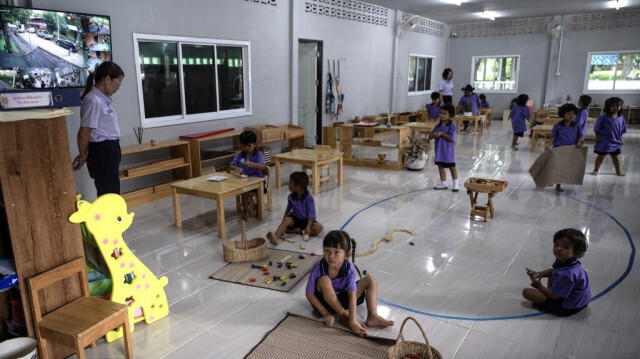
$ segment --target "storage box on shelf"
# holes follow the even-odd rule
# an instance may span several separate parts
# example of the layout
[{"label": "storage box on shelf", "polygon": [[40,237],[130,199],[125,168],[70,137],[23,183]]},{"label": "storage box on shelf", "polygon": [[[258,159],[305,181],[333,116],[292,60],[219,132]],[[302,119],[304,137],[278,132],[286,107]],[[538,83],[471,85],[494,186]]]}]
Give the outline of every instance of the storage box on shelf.
[{"label": "storage box on shelf", "polygon": [[284,133],[282,128],[276,126],[270,125],[257,125],[251,126],[246,127],[246,130],[250,130],[254,132],[258,139],[258,144],[261,144],[269,142],[279,141],[284,139]]},{"label": "storage box on shelf", "polygon": [[[356,128],[353,124],[346,124],[339,127],[340,133],[340,149],[344,154],[344,164],[361,166],[382,168],[399,170],[403,169],[403,152],[410,130],[408,127],[396,126],[387,127],[383,125],[366,128],[372,132],[372,137],[361,137],[354,135]],[[373,152],[373,156],[362,157],[358,157],[355,153],[358,147],[381,149],[372,151],[381,153],[392,152],[397,152],[397,160],[379,160],[377,154]]]},{"label": "storage box on shelf", "polygon": [[160,141],[155,144],[147,144],[127,146],[121,149],[124,165],[125,167],[127,160],[137,155],[145,158],[136,160],[142,162],[142,164],[136,163],[133,167],[121,169],[120,180],[122,185],[126,184],[124,182],[132,179],[171,171],[170,180],[161,183],[148,185],[144,183],[144,187],[130,191],[126,191],[122,195],[128,206],[132,206],[170,195],[171,193],[170,182],[192,178],[191,157],[189,142],[185,141],[180,141],[170,140],[168,141]]}]

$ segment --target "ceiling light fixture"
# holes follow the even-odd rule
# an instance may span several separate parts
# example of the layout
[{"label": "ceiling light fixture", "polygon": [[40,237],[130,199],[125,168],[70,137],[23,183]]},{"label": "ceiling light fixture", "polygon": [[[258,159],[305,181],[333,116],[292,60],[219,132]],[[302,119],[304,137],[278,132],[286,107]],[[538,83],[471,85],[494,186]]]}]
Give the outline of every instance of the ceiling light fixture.
[{"label": "ceiling light fixture", "polygon": [[483,11],[481,14],[482,17],[489,19],[492,21],[496,20],[495,19],[495,13],[491,12]]},{"label": "ceiling light fixture", "polygon": [[618,10],[622,7],[624,7],[628,4],[626,4],[626,0],[616,0],[610,2],[611,6],[617,10]]},{"label": "ceiling light fixture", "polygon": [[460,6],[462,2],[461,0],[444,0],[447,2],[455,5]]},{"label": "ceiling light fixture", "polygon": [[620,7],[619,0],[616,0],[616,10],[619,10]]}]

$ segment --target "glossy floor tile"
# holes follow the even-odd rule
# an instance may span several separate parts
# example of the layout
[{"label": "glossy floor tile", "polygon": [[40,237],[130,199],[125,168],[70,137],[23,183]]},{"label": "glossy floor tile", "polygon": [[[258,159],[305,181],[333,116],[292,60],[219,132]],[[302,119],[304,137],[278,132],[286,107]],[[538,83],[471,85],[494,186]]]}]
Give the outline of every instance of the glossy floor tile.
[{"label": "glossy floor tile", "polygon": [[[312,238],[305,251],[322,253],[321,238],[330,230],[343,228],[357,240],[357,252],[366,250],[390,229],[406,228],[417,234],[395,233],[391,242],[380,244],[377,252],[355,259],[359,268],[375,275],[379,284],[378,314],[395,321],[394,328],[369,328],[369,335],[397,338],[402,321],[408,316],[418,319],[432,344],[447,358],[637,358],[640,351],[640,278],[634,256],[640,232],[638,213],[640,206],[640,127],[630,126],[620,160],[627,177],[615,177],[611,159],[606,159],[599,176],[585,175],[583,186],[565,186],[566,192],[558,195],[552,186],[538,192],[527,170],[540,152],[529,152],[529,138],[522,138],[519,151],[510,151],[511,134],[497,121],[483,134],[460,133],[456,149],[460,182],[471,176],[509,180],[509,187],[494,198],[495,216],[487,221],[469,219],[470,202],[466,191],[435,191],[431,188],[439,182],[437,169],[430,160],[424,171],[391,171],[345,165],[343,186],[324,182],[315,198],[320,221],[326,227],[320,238]],[[181,199],[183,228],[174,228],[172,202],[169,197],[129,209],[137,214],[131,227],[124,236],[130,248],[157,276],[166,275],[170,281],[165,289],[170,305],[170,316],[150,325],[138,322],[133,337],[136,358],[242,358],[290,312],[315,317],[304,295],[306,279],[286,293],[213,280],[208,277],[223,266],[222,240],[217,237],[215,202],[183,195]],[[593,294],[599,296],[587,309],[567,319],[540,314],[521,298],[521,290],[530,284],[524,268],[545,269],[552,265],[552,233],[566,227],[579,228],[589,236],[589,249],[582,261],[589,275]],[[249,220],[246,227],[249,238],[262,237],[279,224],[286,206],[286,175],[300,167],[283,165],[283,186],[273,191],[274,208],[264,221]],[[89,358],[115,358],[123,355],[122,339],[113,343],[102,342],[87,352]],[[240,231],[234,200],[225,203],[228,237],[238,239]],[[417,326],[408,323],[404,335],[407,340],[423,340]],[[299,251],[301,236],[291,236],[297,243],[282,242],[278,248]],[[596,156],[590,151],[586,168],[591,171]],[[358,307],[358,319],[366,319],[366,308]]]}]

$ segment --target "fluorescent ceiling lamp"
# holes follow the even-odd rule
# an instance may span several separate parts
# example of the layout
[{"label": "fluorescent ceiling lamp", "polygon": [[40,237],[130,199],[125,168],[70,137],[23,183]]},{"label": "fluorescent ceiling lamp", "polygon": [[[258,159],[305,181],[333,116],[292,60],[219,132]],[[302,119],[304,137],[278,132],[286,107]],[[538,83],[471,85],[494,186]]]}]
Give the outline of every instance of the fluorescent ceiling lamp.
[{"label": "fluorescent ceiling lamp", "polygon": [[445,0],[445,2],[452,4],[454,4],[458,6],[460,6],[462,2],[461,0]]},{"label": "fluorescent ceiling lamp", "polygon": [[626,0],[614,0],[610,2],[610,7],[614,8],[617,10],[618,10],[622,7],[624,7],[628,4],[626,4]]},{"label": "fluorescent ceiling lamp", "polygon": [[496,15],[494,12],[487,11],[483,11],[481,14],[482,17],[489,19],[494,22]]}]

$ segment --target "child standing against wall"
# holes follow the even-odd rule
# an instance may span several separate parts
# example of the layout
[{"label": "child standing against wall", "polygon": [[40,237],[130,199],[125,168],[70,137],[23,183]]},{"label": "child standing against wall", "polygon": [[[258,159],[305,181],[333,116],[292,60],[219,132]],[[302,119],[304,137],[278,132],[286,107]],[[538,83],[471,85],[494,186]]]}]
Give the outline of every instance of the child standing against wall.
[{"label": "child standing against wall", "polygon": [[526,105],[529,98],[527,94],[521,94],[515,99],[516,101],[515,105],[511,108],[510,117],[512,123],[513,133],[514,131],[511,147],[512,150],[518,150],[517,146],[518,144],[518,137],[523,137],[524,133],[526,132],[527,126],[526,124],[531,117],[529,109]]},{"label": "child standing against wall", "polygon": [[435,144],[434,148],[435,154],[435,163],[438,167],[441,183],[433,188],[437,190],[443,190],[448,188],[448,184],[446,178],[446,168],[449,168],[452,177],[453,187],[452,192],[459,192],[458,175],[455,160],[455,143],[457,135],[456,126],[451,119],[455,114],[455,108],[450,104],[445,104],[440,111],[440,121],[429,134],[429,138],[435,138]]},{"label": "child standing against wall", "polygon": [[598,155],[595,161],[595,166],[590,175],[597,175],[606,155],[610,155],[615,168],[617,176],[625,176],[620,167],[618,156],[621,152],[621,148],[624,143],[622,137],[626,130],[626,122],[624,117],[621,113],[623,101],[620,97],[610,97],[605,102],[604,113],[599,117],[594,126],[594,131],[596,135],[596,144],[593,151]]}]

